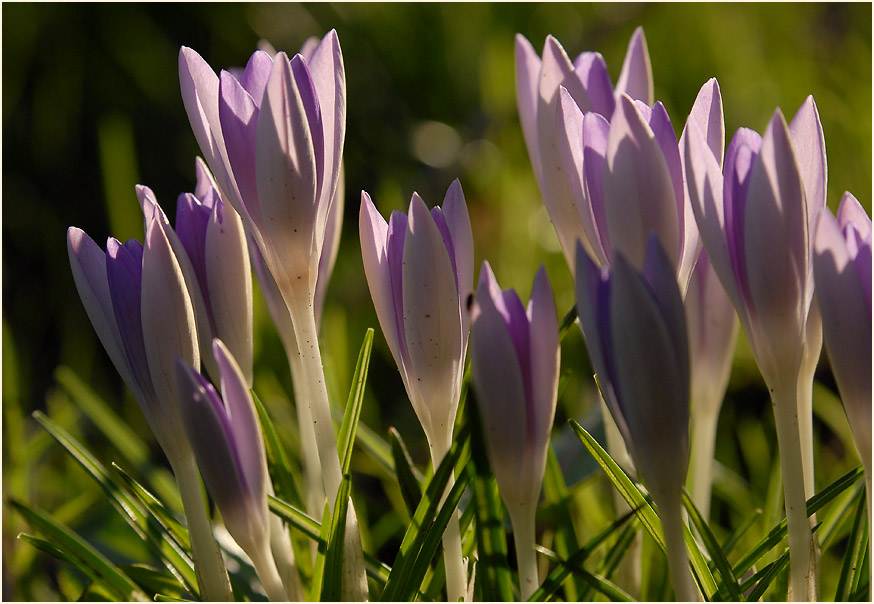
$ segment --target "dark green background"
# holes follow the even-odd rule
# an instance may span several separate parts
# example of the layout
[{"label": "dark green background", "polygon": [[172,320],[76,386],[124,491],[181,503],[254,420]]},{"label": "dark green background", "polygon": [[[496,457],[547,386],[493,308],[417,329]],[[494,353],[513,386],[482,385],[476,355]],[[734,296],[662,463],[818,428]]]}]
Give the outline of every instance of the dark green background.
[{"label": "dark green background", "polygon": [[[76,224],[101,244],[107,235],[142,239],[142,221],[133,188],[138,182],[152,187],[168,213],[173,213],[177,193],[193,190],[196,147],[179,94],[177,56],[180,45],[193,46],[215,69],[243,65],[261,38],[280,50],[295,51],[307,37],[338,29],[347,74],[346,213],[340,255],[327,300],[323,337],[335,396],[343,397],[364,328],[377,325],[362,269],[357,232],[359,193],[367,190],[383,214],[406,206],[414,189],[430,204],[439,203],[452,178],[461,178],[473,223],[477,265],[488,258],[503,287],[516,287],[526,299],[538,264],[546,262],[561,314],[573,305],[572,284],[541,202],[524,146],[516,110],[513,60],[514,34],[521,31],[539,51],[547,34],[555,34],[572,57],[584,50],[600,50],[615,82],[633,28],[644,26],[652,60],[656,98],[664,101],[678,134],[699,88],[709,77],[717,76],[723,92],[727,137],[743,125],[762,132],[777,105],[790,118],[809,93],[814,95],[821,114],[829,159],[829,204],[834,209],[844,190],[850,190],[871,210],[871,4],[813,4],[414,4],[6,4],[2,6],[3,36],[3,328],[4,489],[50,509],[63,503],[66,490],[32,469],[14,466],[22,452],[10,448],[37,435],[28,413],[55,405],[54,368],[68,364],[145,434],[145,424],[97,341],[76,293],[67,260],[65,229]],[[380,432],[393,423],[420,454],[423,441],[382,335],[378,333],[364,421]],[[263,306],[256,306],[256,390],[290,392],[285,362]],[[587,412],[586,367],[581,338],[576,333],[566,345],[563,368],[573,374],[563,392],[559,419]],[[742,343],[729,397],[740,404],[754,398],[756,415],[768,410],[758,376]],[[18,574],[39,575],[32,568],[6,564],[21,545],[12,541],[19,526],[5,514],[3,599],[44,596],[54,591],[18,591]],[[441,151],[447,156],[439,162],[428,158]],[[84,439],[92,434],[83,419]]]}]

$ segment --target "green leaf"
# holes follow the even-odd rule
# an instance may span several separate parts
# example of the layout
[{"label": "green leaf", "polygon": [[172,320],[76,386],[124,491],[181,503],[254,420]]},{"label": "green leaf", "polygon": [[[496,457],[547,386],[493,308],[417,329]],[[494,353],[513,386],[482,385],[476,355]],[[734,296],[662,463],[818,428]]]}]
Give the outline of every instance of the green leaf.
[{"label": "green leaf", "polygon": [[853,524],[849,536],[836,591],[834,601],[848,601],[852,593],[854,583],[858,584],[857,575],[866,571],[868,567],[861,567],[862,558],[864,558],[864,547],[867,541],[868,533],[866,524],[867,508],[865,499],[859,496],[853,520]]},{"label": "green leaf", "polygon": [[[349,474],[344,474],[338,492],[331,520],[324,566],[320,601],[327,602],[340,600],[343,578],[344,544],[347,514],[351,489],[351,480]],[[369,334],[372,342],[373,329],[369,329]],[[347,449],[351,449],[351,439]]]},{"label": "green leaf", "polygon": [[352,452],[363,401],[373,343],[374,333],[373,328],[367,328],[357,361],[343,419],[338,438],[338,455],[340,456],[341,466],[343,474],[348,474],[351,461]]},{"label": "green leaf", "polygon": [[66,551],[57,547],[52,543],[33,535],[25,533],[20,533],[17,538],[22,541],[31,545],[41,551],[84,572],[91,580],[99,580],[99,578],[89,567],[81,565],[78,559],[71,555]]},{"label": "green leaf", "polygon": [[[628,550],[633,544],[638,533],[639,528],[633,518],[633,512],[628,512],[632,519],[622,531],[613,546],[609,548],[597,571],[601,575],[609,579],[618,567]],[[589,595],[590,587],[582,592],[580,599],[585,600],[591,599]]]},{"label": "green leaf", "polygon": [[190,540],[188,531],[156,497],[119,466],[113,462],[113,467],[119,474],[153,518],[174,540],[186,550],[190,549]]},{"label": "green leaf", "polygon": [[462,448],[468,441],[470,433],[469,426],[465,426],[457,435],[449,451],[435,472],[425,491],[402,541],[382,596],[383,601],[399,601],[407,599],[401,596],[407,589],[407,583],[430,526],[434,521],[439,503],[454,467],[461,456]]},{"label": "green leaf", "polygon": [[[378,463],[387,477],[393,477],[395,470],[390,447],[383,438],[377,434],[364,423],[360,423],[357,427],[356,441],[367,454]],[[340,425],[345,417],[345,409],[340,406],[332,403],[331,408],[332,419]]]},{"label": "green leaf", "polygon": [[[556,455],[552,446],[547,448],[547,459],[543,485],[544,501],[551,510],[555,532],[553,545],[557,554],[562,558],[566,559],[579,548],[570,507],[572,500],[569,492]],[[565,589],[566,601],[578,601],[582,586],[573,581],[566,584]]]},{"label": "green leaf", "polygon": [[396,470],[396,474],[402,497],[411,518],[422,497],[421,483],[423,478],[415,468],[407,449],[400,435],[394,427],[389,427],[389,441]]},{"label": "green leaf", "polygon": [[292,473],[289,460],[281,443],[274,425],[262,402],[253,389],[251,392],[258,414],[264,440],[269,474],[272,480],[274,491],[280,499],[287,501],[298,507],[303,507],[302,501]]},{"label": "green leaf", "polygon": [[708,525],[684,489],[683,502],[686,508],[690,520],[701,536],[708,553],[716,569],[722,577],[725,588],[728,592],[728,596],[731,601],[741,601],[742,593],[738,586],[738,582],[723,551]]},{"label": "green leaf", "polygon": [[789,559],[789,552],[787,551],[776,560],[764,568],[761,572],[754,575],[753,579],[756,579],[755,586],[746,598],[747,602],[755,602],[759,600],[777,576],[788,567]]},{"label": "green leaf", "polygon": [[578,318],[576,306],[573,306],[565,315],[562,319],[561,323],[559,328],[560,340],[563,340],[565,336],[570,329],[574,324]]},{"label": "green leaf", "polygon": [[95,424],[118,452],[135,467],[141,467],[148,462],[149,451],[147,446],[129,426],[125,421],[120,418],[103,399],[98,396],[73,370],[65,366],[59,366],[55,372],[55,378],[61,386],[76,404]]},{"label": "green leaf", "polygon": [[39,509],[31,509],[16,500],[10,500],[11,505],[21,514],[32,528],[43,535],[54,547],[79,563],[75,565],[117,595],[120,599],[129,601],[134,600],[145,601],[146,597],[133,581],[91,545],[70,529]]},{"label": "green leaf", "polygon": [[170,597],[181,598],[187,595],[174,578],[159,570],[143,564],[131,564],[121,566],[121,569],[139,586],[148,594],[156,594],[160,593]]},{"label": "green leaf", "polygon": [[727,557],[751,527],[755,525],[755,524],[763,514],[763,510],[761,508],[757,508],[746,520],[729,538],[722,547],[723,554]]},{"label": "green leaf", "polygon": [[[659,519],[640,491],[632,482],[621,468],[616,464],[591,435],[576,422],[572,420],[571,425],[586,448],[605,472],[608,477],[632,509],[636,510],[644,527],[662,551],[666,552]],[[717,586],[708,566],[688,528],[684,526],[684,537],[693,574],[704,596],[709,600],[717,591]]]},{"label": "green leaf", "polygon": [[[325,569],[327,549],[331,526],[328,522],[323,522],[320,527],[317,550],[313,569],[312,582],[310,594],[310,601],[319,601],[323,585],[323,581]],[[327,500],[326,500],[323,518],[331,518],[331,510]]]}]

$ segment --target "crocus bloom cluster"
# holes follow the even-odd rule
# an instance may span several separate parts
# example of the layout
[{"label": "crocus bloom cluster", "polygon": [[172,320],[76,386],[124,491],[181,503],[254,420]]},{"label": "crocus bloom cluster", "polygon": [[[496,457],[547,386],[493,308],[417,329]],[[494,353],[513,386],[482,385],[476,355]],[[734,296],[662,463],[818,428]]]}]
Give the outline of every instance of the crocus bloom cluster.
[{"label": "crocus bloom cluster", "polygon": [[838,210],[837,220],[827,208],[821,209],[816,228],[814,266],[817,299],[820,307],[825,343],[857,449],[868,476],[869,502],[870,498],[871,452],[871,413],[872,391],[871,359],[872,233],[871,221],[853,194],[845,193]]},{"label": "crocus bloom cluster", "polygon": [[642,273],[620,252],[614,252],[610,268],[598,268],[579,244],[577,251],[576,284],[577,309],[592,364],[597,374],[603,396],[634,460],[658,507],[664,528],[670,568],[678,600],[696,600],[697,595],[687,567],[681,511],[681,495],[689,459],[689,352],[683,303],[672,264],[656,235],[649,237]]},{"label": "crocus bloom cluster", "polygon": [[[653,104],[653,83],[649,56],[643,31],[639,27],[632,36],[618,82],[614,90],[603,57],[598,52],[583,52],[572,62],[559,42],[551,36],[546,37],[542,58],[538,56],[529,41],[519,34],[516,38],[516,79],[517,99],[524,137],[535,175],[568,265],[573,267],[576,239],[582,240],[587,247],[600,239],[599,231],[604,225],[588,204],[580,204],[580,196],[590,194],[581,190],[575,191],[558,143],[561,131],[566,127],[557,117],[562,103],[560,89],[564,88],[581,112],[598,114],[602,121],[610,119],[620,98],[624,93],[648,106]],[[606,139],[604,124],[593,126],[591,136]]]},{"label": "crocus bloom cluster", "polygon": [[222,394],[221,399],[213,386],[195,369],[180,358],[176,360],[175,375],[181,414],[205,484],[221,513],[228,531],[252,560],[258,574],[271,600],[282,601],[286,599],[270,549],[270,517],[267,506],[268,478],[265,451],[259,423],[246,379],[227,347],[218,339],[214,339],[212,352],[219,368]]},{"label": "crocus bloom cluster", "polygon": [[487,441],[489,458],[503,499],[509,511],[515,535],[519,565],[522,600],[527,600],[538,586],[535,552],[534,520],[545,468],[547,449],[556,406],[560,355],[558,324],[552,292],[544,267],[537,272],[527,310],[514,290],[502,291],[488,263],[483,262],[472,312],[471,367]]},{"label": "crocus bloom cluster", "polygon": [[232,207],[226,205],[214,185],[208,169],[201,159],[197,157],[196,166],[197,183],[194,193],[182,193],[177,200],[175,230],[170,228],[168,219],[160,207],[152,190],[144,186],[137,186],[137,194],[143,211],[148,220],[155,213],[165,225],[167,235],[184,275],[195,312],[201,358],[210,375],[218,377],[218,367],[212,353],[212,341],[215,336],[223,340],[239,362],[247,381],[251,387],[253,375],[252,360],[253,352],[252,333],[253,329],[252,286],[248,252],[242,222]]}]

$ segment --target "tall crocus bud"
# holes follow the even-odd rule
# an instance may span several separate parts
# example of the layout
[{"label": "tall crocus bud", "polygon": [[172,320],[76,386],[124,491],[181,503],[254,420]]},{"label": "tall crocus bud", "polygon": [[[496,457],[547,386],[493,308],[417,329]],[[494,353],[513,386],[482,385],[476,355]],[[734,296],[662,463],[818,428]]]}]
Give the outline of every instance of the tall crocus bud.
[{"label": "tall crocus bud", "polygon": [[117,370],[131,390],[172,467],[181,494],[192,542],[199,585],[205,598],[225,601],[233,596],[218,546],[214,539],[202,497],[199,478],[190,446],[182,425],[172,376],[174,359],[180,357],[193,366],[200,364],[193,310],[181,268],[170,243],[164,221],[156,211],[148,222],[144,246],[133,239],[123,244],[113,238],[109,238],[105,254],[81,229],[71,227],[67,234],[68,251],[73,274],[80,297],[98,336]]},{"label": "tall crocus bud", "polygon": [[872,431],[871,412],[872,396],[871,353],[872,305],[872,232],[871,221],[853,194],[845,193],[840,204],[836,220],[827,208],[821,210],[816,227],[814,266],[816,285],[816,295],[821,313],[825,343],[856,446],[865,469],[870,509],[871,491],[871,437]]},{"label": "tall crocus bud", "polygon": [[228,531],[251,559],[270,599],[283,602],[286,598],[270,549],[270,528],[267,504],[267,488],[268,480],[264,445],[258,420],[247,382],[239,366],[221,340],[215,339],[212,351],[220,370],[222,398],[220,398],[211,384],[196,370],[178,357],[174,367],[181,414],[205,484],[221,513]]},{"label": "tall crocus bud", "polygon": [[[398,211],[393,212],[388,223],[380,215],[367,193],[363,192],[359,218],[359,229],[365,273],[380,325],[399,369],[408,395],[428,440],[434,465],[438,466],[450,447],[454,422],[460,395],[470,322],[464,304],[472,291],[473,251],[472,233],[466,204],[460,183],[456,180],[449,187],[442,206],[429,211],[418,194],[413,193],[408,216]],[[454,601],[466,594],[466,582],[462,566],[458,522],[449,522],[444,539],[449,599]]]},{"label": "tall crocus bud", "polygon": [[197,180],[195,192],[180,194],[177,201],[175,231],[169,227],[169,221],[160,207],[152,190],[144,186],[136,187],[141,206],[147,218],[156,213],[165,225],[167,235],[185,277],[195,312],[201,358],[210,375],[218,376],[218,367],[212,353],[212,338],[217,337],[224,341],[238,360],[250,387],[253,379],[252,359],[253,351],[252,334],[253,330],[252,287],[249,257],[242,221],[233,208],[224,203],[203,160],[198,157],[195,164]]},{"label": "tall crocus bud", "polygon": [[678,600],[695,601],[698,595],[689,571],[683,532],[681,495],[689,458],[689,352],[684,309],[672,262],[654,233],[648,242],[642,273],[620,252],[614,252],[610,268],[598,268],[579,244],[577,252],[576,281],[577,308],[591,361],[597,374],[604,398],[657,505],[663,526],[671,574]]},{"label": "tall crocus bud", "polygon": [[652,71],[643,30],[638,27],[632,36],[616,88],[612,85],[603,56],[596,52],[583,52],[572,62],[559,42],[551,36],[547,36],[541,59],[527,39],[517,33],[515,57],[517,101],[524,137],[533,168],[550,217],[569,266],[573,266],[575,241],[580,238],[586,246],[597,238],[597,227],[587,207],[577,204],[568,181],[569,175],[561,157],[558,141],[562,125],[557,116],[561,102],[560,88],[564,87],[583,113],[595,112],[606,119],[610,118],[621,95],[625,94],[648,105],[653,103]]},{"label": "tall crocus bud", "polygon": [[748,128],[737,131],[726,153],[725,180],[699,126],[691,120],[687,125],[684,156],[689,192],[702,240],[714,269],[736,309],[773,399],[780,447],[789,534],[793,597],[800,599],[815,598],[815,548],[806,513],[804,466],[800,433],[800,421],[799,384],[816,346],[816,316],[812,317],[813,283],[811,265],[811,219],[824,202],[825,148],[813,99],[809,97],[789,127],[778,108],[763,137]]},{"label": "tall crocus bud", "polygon": [[556,406],[560,353],[558,324],[552,292],[544,267],[537,272],[527,310],[514,290],[501,290],[488,263],[483,262],[472,314],[472,375],[484,425],[489,457],[503,499],[509,512],[514,530],[522,599],[527,600],[539,586],[535,553],[535,513],[542,485],[547,449]]}]

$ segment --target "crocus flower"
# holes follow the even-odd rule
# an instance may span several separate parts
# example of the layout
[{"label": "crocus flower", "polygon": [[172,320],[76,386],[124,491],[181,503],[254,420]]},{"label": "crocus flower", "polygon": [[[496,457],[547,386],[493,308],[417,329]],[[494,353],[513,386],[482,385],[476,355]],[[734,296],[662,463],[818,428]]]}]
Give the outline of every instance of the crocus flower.
[{"label": "crocus flower", "polygon": [[488,263],[483,262],[472,312],[472,375],[485,429],[489,458],[503,499],[509,511],[514,531],[520,574],[521,598],[526,601],[539,586],[535,554],[535,513],[543,479],[548,444],[556,405],[560,352],[558,325],[554,300],[545,269],[541,267],[536,276],[527,310],[514,290],[501,290]]},{"label": "crocus flower", "polygon": [[821,311],[824,337],[831,364],[858,451],[866,470],[870,503],[871,459],[871,410],[872,394],[871,355],[871,332],[872,310],[871,302],[872,244],[871,220],[853,195],[845,192],[838,210],[837,221],[827,208],[821,209],[816,228],[814,266],[817,299]]},{"label": "crocus flower", "polygon": [[683,534],[681,495],[689,458],[689,352],[684,309],[672,262],[656,236],[651,234],[641,273],[621,251],[614,252],[610,268],[599,268],[579,244],[577,250],[576,283],[577,308],[589,355],[607,405],[659,510],[663,526],[671,573],[678,600],[697,600],[697,592],[689,573]]},{"label": "crocus flower", "polygon": [[217,337],[223,340],[238,360],[250,387],[253,379],[252,359],[253,349],[252,287],[248,250],[241,220],[233,208],[224,203],[203,160],[197,157],[196,166],[197,183],[194,194],[184,193],[178,196],[175,231],[169,227],[169,222],[150,187],[137,186],[137,194],[144,213],[148,218],[156,212],[164,224],[169,239],[186,280],[195,312],[201,358],[210,375],[218,376],[218,367],[212,355],[212,339]]},{"label": "crocus flower", "polygon": [[283,602],[286,598],[270,549],[270,518],[267,507],[268,478],[264,445],[258,420],[247,382],[239,366],[221,340],[214,339],[213,353],[220,370],[222,398],[218,395],[212,385],[195,369],[180,358],[176,360],[175,373],[181,415],[206,487],[219,509],[229,532],[250,558],[271,600]]},{"label": "crocus flower", "polygon": [[[399,369],[408,395],[429,442],[433,464],[437,467],[450,447],[454,421],[460,396],[469,328],[465,305],[467,296],[472,292],[473,246],[469,216],[460,183],[456,180],[449,186],[442,208],[436,207],[429,211],[418,194],[413,193],[408,215],[395,210],[387,223],[376,209],[367,193],[363,191],[359,219],[359,229],[365,273],[380,325]],[[445,564],[449,599],[454,601],[465,595],[467,585],[461,560],[461,547],[458,523],[451,521],[444,536]]]},{"label": "crocus flower", "polygon": [[71,226],[67,234],[68,251],[74,279],[82,302],[100,340],[117,370],[132,392],[172,467],[181,496],[189,529],[201,595],[210,600],[230,600],[232,596],[226,570],[214,538],[203,500],[200,483],[189,442],[183,428],[172,376],[174,359],[180,357],[191,365],[200,365],[194,313],[180,264],[168,238],[168,230],[159,212],[154,212],[147,224],[145,246],[132,239],[123,244],[112,237],[108,241],[105,253],[80,229]]},{"label": "crocus flower", "polygon": [[533,168],[550,217],[569,266],[573,266],[575,240],[594,241],[597,237],[597,228],[587,208],[579,206],[569,187],[568,176],[559,151],[558,136],[563,127],[557,116],[561,101],[559,88],[564,87],[583,113],[594,112],[609,120],[623,93],[650,106],[653,102],[653,87],[650,61],[643,30],[638,27],[632,36],[616,88],[612,86],[605,62],[599,52],[584,52],[572,63],[559,42],[551,36],[546,37],[542,58],[538,56],[529,41],[517,33],[515,55],[517,100],[524,137]]},{"label": "crocus flower", "polygon": [[792,573],[791,587],[794,598],[813,597],[811,577],[815,575],[811,532],[805,509],[805,483],[799,421],[798,385],[804,372],[804,359],[812,356],[810,311],[813,295],[811,231],[812,219],[824,203],[826,165],[824,139],[813,99],[808,97],[789,127],[778,108],[763,137],[751,130],[741,129],[735,134],[726,154],[724,178],[699,126],[691,120],[687,125],[684,154],[689,193],[702,240],[714,269],[734,305],[749,340],[761,372],[773,395],[783,469]]}]

